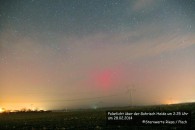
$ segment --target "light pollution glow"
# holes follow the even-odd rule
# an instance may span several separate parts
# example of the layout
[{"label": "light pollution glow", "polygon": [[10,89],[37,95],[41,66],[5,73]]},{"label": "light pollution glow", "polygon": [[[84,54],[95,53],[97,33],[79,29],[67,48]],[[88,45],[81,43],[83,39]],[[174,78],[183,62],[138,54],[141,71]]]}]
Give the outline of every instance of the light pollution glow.
[{"label": "light pollution glow", "polygon": [[14,110],[24,108],[52,109],[73,108],[88,108],[94,105],[98,107],[115,106],[124,106],[129,105],[129,96],[128,87],[134,86],[135,91],[132,92],[133,104],[136,105],[159,104],[166,104],[195,101],[195,57],[195,31],[194,1],[189,0],[184,5],[182,1],[154,0],[142,1],[144,0],[125,0],[95,1],[91,2],[87,0],[79,1],[75,0],[71,1],[27,1],[22,1],[18,2],[8,1],[0,3],[1,12],[0,29],[0,108],[4,108]]},{"label": "light pollution glow", "polygon": [[4,111],[1,107],[0,109],[0,113],[3,113]]}]

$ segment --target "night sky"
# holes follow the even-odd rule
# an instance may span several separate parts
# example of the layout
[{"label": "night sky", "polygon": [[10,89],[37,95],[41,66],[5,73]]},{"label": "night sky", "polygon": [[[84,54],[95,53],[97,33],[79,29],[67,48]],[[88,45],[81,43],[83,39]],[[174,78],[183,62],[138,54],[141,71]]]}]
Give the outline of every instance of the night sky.
[{"label": "night sky", "polygon": [[0,0],[0,108],[11,109],[31,108],[46,109],[81,108],[91,108],[113,106],[139,105],[190,102],[195,102],[195,0]]}]

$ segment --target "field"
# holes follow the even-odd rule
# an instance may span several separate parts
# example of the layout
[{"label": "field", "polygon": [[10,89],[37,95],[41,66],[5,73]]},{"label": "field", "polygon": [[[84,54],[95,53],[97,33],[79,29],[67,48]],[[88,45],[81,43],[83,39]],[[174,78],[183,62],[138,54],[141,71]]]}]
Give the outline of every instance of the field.
[{"label": "field", "polygon": [[152,106],[132,107],[108,108],[92,110],[88,109],[84,110],[77,110],[66,112],[42,112],[16,113],[1,113],[0,116],[0,130],[12,129],[29,130],[45,130],[49,129],[64,130],[77,129],[81,130],[94,129],[113,129],[111,130],[118,129],[135,129],[133,130],[142,129],[188,129],[177,126],[136,126],[114,125],[107,125],[106,122],[106,110],[128,110],[137,111],[141,110],[145,111],[162,110],[160,111],[167,110],[180,110],[185,111],[183,110],[191,111],[191,129],[195,129],[195,103],[185,103],[187,104],[165,105]]}]

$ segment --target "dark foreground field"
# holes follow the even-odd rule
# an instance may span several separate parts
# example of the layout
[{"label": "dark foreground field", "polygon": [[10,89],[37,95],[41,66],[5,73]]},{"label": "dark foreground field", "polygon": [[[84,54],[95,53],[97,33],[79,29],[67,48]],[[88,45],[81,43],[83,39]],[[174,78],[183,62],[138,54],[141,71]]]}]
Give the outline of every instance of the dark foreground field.
[{"label": "dark foreground field", "polygon": [[[109,108],[105,109],[87,110],[82,110],[66,112],[51,112],[45,113],[47,112],[39,113],[6,113],[0,114],[0,130],[12,129],[27,130],[37,130],[35,129],[42,130],[52,129],[61,130],[65,130],[76,129],[80,130],[95,129],[109,129],[113,130],[118,129],[130,129],[134,130],[143,129],[152,129],[156,130],[161,129],[174,129],[172,130],[179,129],[189,129],[195,130],[195,103],[187,103],[189,104],[167,105],[154,106],[136,107]],[[182,110],[182,111],[186,110],[191,112],[191,127],[187,127],[171,126],[136,126],[114,125],[107,125],[106,122],[106,110],[128,110],[137,111],[141,110],[145,111],[162,110],[160,111],[167,110],[176,110],[174,111]]]}]

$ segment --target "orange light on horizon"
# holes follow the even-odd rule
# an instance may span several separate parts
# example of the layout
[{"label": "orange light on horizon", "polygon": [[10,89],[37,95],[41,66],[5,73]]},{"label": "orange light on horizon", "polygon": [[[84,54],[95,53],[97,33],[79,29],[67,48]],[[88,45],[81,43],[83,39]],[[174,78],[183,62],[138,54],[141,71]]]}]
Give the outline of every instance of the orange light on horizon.
[{"label": "orange light on horizon", "polygon": [[0,113],[3,113],[4,111],[4,109],[0,108]]},{"label": "orange light on horizon", "polygon": [[165,100],[165,104],[169,105],[174,104],[180,103],[178,100],[170,99],[166,101]]},{"label": "orange light on horizon", "polygon": [[47,104],[46,103],[44,104],[41,102],[30,102],[29,100],[29,102],[18,100],[20,101],[9,102],[11,101],[5,102],[5,101],[1,104],[0,109],[1,109],[0,111],[6,112],[7,111],[16,111],[25,110],[23,109],[28,110],[33,110],[31,111],[40,110],[48,110]]}]

